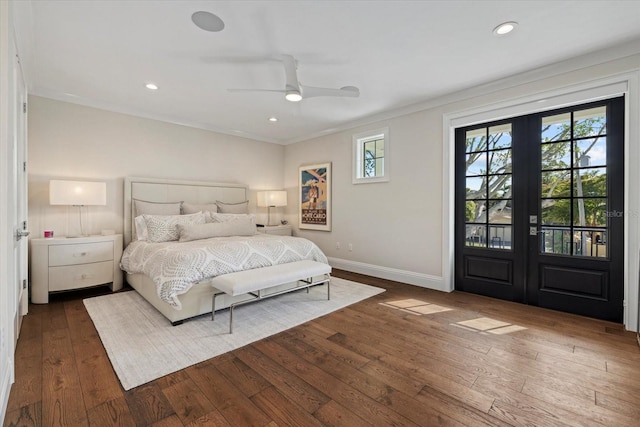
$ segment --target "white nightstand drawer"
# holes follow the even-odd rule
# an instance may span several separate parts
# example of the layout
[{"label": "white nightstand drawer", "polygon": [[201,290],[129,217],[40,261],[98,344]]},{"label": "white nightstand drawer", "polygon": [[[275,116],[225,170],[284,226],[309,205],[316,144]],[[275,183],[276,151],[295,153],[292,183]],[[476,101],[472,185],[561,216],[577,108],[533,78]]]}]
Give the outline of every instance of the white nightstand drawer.
[{"label": "white nightstand drawer", "polygon": [[49,266],[65,266],[113,260],[113,241],[103,242],[76,244],[67,244],[49,246]]},{"label": "white nightstand drawer", "polygon": [[102,262],[79,265],[61,266],[49,268],[49,291],[57,291],[74,289],[98,285],[111,282],[113,281],[113,261]]}]

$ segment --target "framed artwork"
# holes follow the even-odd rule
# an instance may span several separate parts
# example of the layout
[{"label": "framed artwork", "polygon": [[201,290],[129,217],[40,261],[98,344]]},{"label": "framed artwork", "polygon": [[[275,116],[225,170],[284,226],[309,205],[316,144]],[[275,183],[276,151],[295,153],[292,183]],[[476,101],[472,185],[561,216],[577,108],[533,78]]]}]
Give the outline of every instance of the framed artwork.
[{"label": "framed artwork", "polygon": [[306,165],[299,168],[299,229],[305,229],[327,231],[331,231],[331,163],[323,163],[319,164]]}]

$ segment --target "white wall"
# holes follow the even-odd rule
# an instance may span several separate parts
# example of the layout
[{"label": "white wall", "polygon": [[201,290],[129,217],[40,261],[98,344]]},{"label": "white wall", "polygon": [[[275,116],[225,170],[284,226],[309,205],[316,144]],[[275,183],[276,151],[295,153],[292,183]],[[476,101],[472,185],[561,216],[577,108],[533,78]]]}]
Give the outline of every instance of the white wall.
[{"label": "white wall", "polygon": [[105,228],[123,232],[123,194],[124,176],[134,176],[244,183],[249,186],[250,210],[258,214],[259,218],[266,217],[266,209],[256,207],[255,190],[283,188],[284,150],[282,146],[116,113],[39,97],[31,96],[29,100],[29,219],[32,236],[42,237],[44,230],[53,230],[56,235],[79,234],[78,207],[50,206],[48,198],[48,183],[50,179],[94,180],[107,182],[107,206],[92,206],[84,208],[85,231],[95,235]]},{"label": "white wall", "polygon": [[[441,254],[442,190],[442,118],[424,111],[395,118],[382,122],[288,146],[285,151],[285,183],[291,202],[286,211],[291,224],[297,224],[297,215],[295,203],[298,199],[298,167],[303,164],[332,161],[332,232],[298,230],[297,235],[309,238],[318,244],[332,260],[334,266],[412,283],[438,288],[442,262]],[[352,180],[352,134],[367,130],[374,130],[388,125],[391,157],[389,182],[353,185]],[[347,250],[351,243],[353,251]],[[341,249],[335,248],[338,241]]]},{"label": "white wall", "polygon": [[[432,102],[423,108],[413,107],[412,112],[376,121],[350,129],[287,146],[285,150],[285,184],[291,200],[297,200],[297,170],[301,164],[330,161],[333,165],[333,230],[329,232],[298,230],[297,234],[314,240],[330,258],[332,265],[349,270],[442,290],[452,290],[453,247],[451,194],[453,190],[451,178],[453,172],[452,143],[446,118],[487,111],[484,121],[505,117],[499,115],[511,109],[494,110],[495,105],[518,107],[522,102],[544,106],[547,94],[572,93],[599,80],[626,73],[637,76],[640,67],[640,57],[635,46],[636,54],[600,63],[599,57],[583,57],[452,95]],[[353,134],[389,127],[391,145],[390,183],[353,185],[351,181],[352,161],[351,143]],[[640,197],[635,194],[640,186],[640,175],[634,167],[626,170],[627,228],[625,295],[630,307],[625,312],[625,324],[628,329],[635,330],[637,322],[639,225]],[[638,104],[640,95],[637,86],[628,92],[628,119],[626,159],[630,166],[640,162]],[[297,224],[296,206],[290,204],[286,213],[292,224]],[[349,242],[353,244],[353,252],[345,250]],[[341,242],[341,249],[336,249],[336,242]]]}]

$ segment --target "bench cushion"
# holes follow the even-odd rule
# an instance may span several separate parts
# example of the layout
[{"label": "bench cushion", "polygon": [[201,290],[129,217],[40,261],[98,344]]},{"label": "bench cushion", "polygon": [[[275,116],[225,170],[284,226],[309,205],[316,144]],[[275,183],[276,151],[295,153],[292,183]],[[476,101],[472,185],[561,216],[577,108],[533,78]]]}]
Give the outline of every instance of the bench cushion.
[{"label": "bench cushion", "polygon": [[310,260],[303,260],[289,263],[231,273],[218,276],[211,280],[211,285],[217,289],[229,295],[239,295],[253,292],[275,286],[313,277],[331,273],[331,267],[330,265]]}]

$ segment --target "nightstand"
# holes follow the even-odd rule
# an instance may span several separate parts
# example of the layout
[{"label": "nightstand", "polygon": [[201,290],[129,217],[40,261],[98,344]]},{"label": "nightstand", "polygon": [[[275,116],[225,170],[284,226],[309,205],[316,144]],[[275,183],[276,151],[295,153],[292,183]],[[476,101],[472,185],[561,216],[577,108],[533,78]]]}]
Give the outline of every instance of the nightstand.
[{"label": "nightstand", "polygon": [[258,227],[257,230],[260,233],[275,235],[292,236],[292,225],[277,225],[275,226],[270,226]]},{"label": "nightstand", "polygon": [[49,293],[74,289],[78,289],[110,283],[112,291],[122,290],[123,282],[123,274],[119,267],[123,249],[123,238],[122,234],[104,236],[100,235],[74,238],[38,238],[30,239],[31,251],[31,303],[42,304],[48,303]]}]

